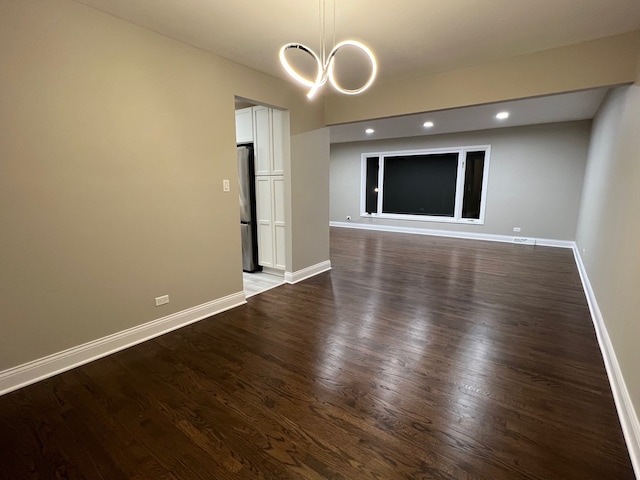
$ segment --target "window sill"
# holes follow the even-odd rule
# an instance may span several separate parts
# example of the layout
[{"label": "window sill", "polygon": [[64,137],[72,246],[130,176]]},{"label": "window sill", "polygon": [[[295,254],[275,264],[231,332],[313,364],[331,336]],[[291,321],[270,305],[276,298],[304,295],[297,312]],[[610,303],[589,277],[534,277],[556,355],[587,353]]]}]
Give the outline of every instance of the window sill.
[{"label": "window sill", "polygon": [[396,220],[435,223],[452,223],[466,225],[484,225],[484,221],[481,219],[463,219],[450,217],[430,216],[411,215],[393,214],[375,214],[361,213],[360,217],[364,219],[366,218],[371,219]]}]

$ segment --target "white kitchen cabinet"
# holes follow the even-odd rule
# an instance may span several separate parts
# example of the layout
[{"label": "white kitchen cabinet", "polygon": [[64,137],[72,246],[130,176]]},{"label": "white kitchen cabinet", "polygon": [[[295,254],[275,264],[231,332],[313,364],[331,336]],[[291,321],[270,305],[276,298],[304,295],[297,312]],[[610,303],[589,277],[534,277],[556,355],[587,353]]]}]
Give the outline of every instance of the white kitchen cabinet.
[{"label": "white kitchen cabinet", "polygon": [[273,155],[272,126],[272,109],[266,107],[258,106],[253,108],[254,142],[255,174],[257,176],[271,175],[271,167]]},{"label": "white kitchen cabinet", "polygon": [[284,271],[286,267],[286,236],[284,163],[285,151],[288,147],[288,116],[286,112],[262,106],[253,106],[252,111],[256,194],[259,265]]},{"label": "white kitchen cabinet", "polygon": [[271,179],[267,176],[256,177],[257,217],[258,243],[258,264],[264,267],[274,267],[273,242],[273,228],[272,195]]},{"label": "white kitchen cabinet", "polygon": [[273,217],[273,244],[274,268],[284,270],[286,266],[286,234],[285,211],[285,184],[283,176],[271,176]]},{"label": "white kitchen cabinet", "polygon": [[236,136],[236,144],[246,143],[254,142],[253,119],[253,107],[236,110],[235,114]]},{"label": "white kitchen cabinet", "polygon": [[253,111],[254,152],[255,164],[255,173],[257,176],[276,175],[284,175],[285,137],[289,132],[284,123],[289,120],[286,112],[261,106],[255,106]]},{"label": "white kitchen cabinet", "polygon": [[261,176],[256,178],[257,208],[258,246],[259,264],[264,267],[284,270],[286,266],[286,233],[285,210],[285,185],[283,176]]},{"label": "white kitchen cabinet", "polygon": [[272,146],[273,144],[271,162],[271,175],[284,175],[285,136],[285,133],[288,134],[288,129],[285,129],[285,121],[289,121],[284,111],[273,109],[272,112]]}]

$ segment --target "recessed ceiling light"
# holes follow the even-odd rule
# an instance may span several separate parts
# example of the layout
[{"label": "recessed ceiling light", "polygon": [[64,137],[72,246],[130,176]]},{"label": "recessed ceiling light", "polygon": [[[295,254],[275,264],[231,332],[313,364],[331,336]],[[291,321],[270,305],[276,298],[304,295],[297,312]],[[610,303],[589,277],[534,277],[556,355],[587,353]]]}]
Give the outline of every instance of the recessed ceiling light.
[{"label": "recessed ceiling light", "polygon": [[430,128],[434,126],[434,123],[431,121],[426,121],[425,123],[424,121],[423,127],[428,128]]},{"label": "recessed ceiling light", "polygon": [[365,131],[365,133],[370,134],[374,133],[375,131],[375,130],[371,128],[367,128]]},{"label": "recessed ceiling light", "polygon": [[504,112],[499,112],[496,116],[497,119],[503,120],[508,118],[510,114],[508,113],[510,112],[502,111]]}]

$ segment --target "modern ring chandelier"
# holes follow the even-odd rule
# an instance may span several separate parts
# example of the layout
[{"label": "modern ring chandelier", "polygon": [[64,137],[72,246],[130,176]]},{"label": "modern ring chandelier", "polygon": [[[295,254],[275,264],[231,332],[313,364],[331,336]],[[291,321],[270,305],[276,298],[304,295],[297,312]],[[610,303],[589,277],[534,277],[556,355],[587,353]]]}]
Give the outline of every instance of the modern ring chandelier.
[{"label": "modern ring chandelier", "polygon": [[[335,0],[334,1],[333,38],[334,48],[325,56],[325,11],[324,0],[320,0],[319,4],[320,14],[320,27],[321,59],[311,48],[299,43],[289,43],[284,45],[280,50],[279,54],[280,60],[285,70],[295,79],[302,84],[310,88],[307,96],[310,100],[315,94],[328,80],[337,91],[344,94],[355,95],[363,92],[369,88],[375,79],[377,72],[377,63],[374,54],[367,46],[360,42],[353,40],[345,40],[335,45]],[[341,48],[346,46],[350,46],[362,50],[368,58],[371,64],[371,73],[368,79],[360,88],[354,89],[347,89],[343,87],[337,82],[334,72],[334,63],[336,55]],[[315,80],[311,80],[299,74],[289,63],[286,58],[285,52],[290,49],[298,49],[303,51],[312,56],[316,63],[317,71]]]}]

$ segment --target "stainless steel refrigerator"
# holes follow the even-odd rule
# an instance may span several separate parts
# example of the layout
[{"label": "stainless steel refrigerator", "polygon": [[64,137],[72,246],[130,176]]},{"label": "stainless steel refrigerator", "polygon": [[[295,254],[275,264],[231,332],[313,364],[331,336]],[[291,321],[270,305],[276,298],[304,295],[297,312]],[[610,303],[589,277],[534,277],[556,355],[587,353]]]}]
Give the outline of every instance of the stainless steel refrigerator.
[{"label": "stainless steel refrigerator", "polygon": [[242,258],[243,270],[247,272],[252,272],[262,270],[258,263],[258,252],[257,233],[256,210],[255,178],[253,146],[249,144],[238,146],[237,151],[239,186],[240,214],[240,221],[242,248]]}]

